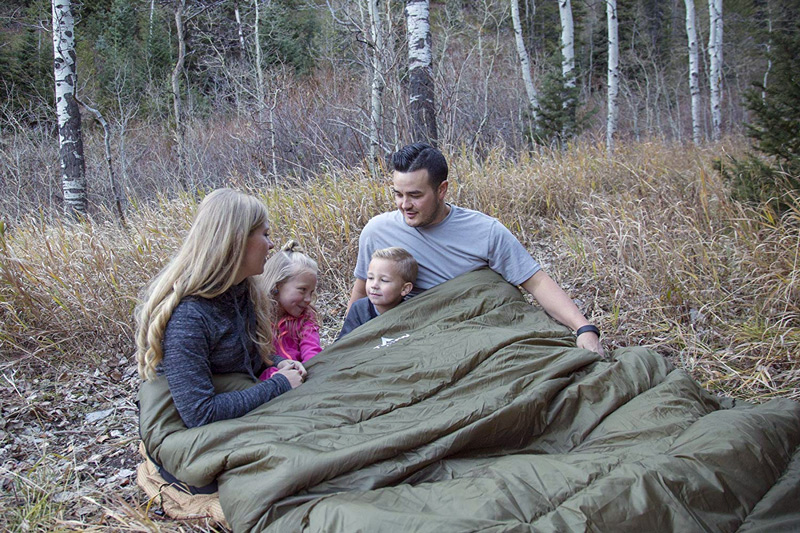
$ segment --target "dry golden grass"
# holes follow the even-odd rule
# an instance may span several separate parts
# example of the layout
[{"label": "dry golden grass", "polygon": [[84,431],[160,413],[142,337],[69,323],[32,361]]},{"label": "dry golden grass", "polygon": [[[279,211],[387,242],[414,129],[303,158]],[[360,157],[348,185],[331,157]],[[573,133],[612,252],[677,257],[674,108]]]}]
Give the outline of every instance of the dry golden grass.
[{"label": "dry golden grass", "polygon": [[[498,216],[601,325],[609,347],[642,344],[655,346],[686,367],[706,386],[741,398],[797,397],[798,307],[797,272],[800,204],[780,218],[768,210],[746,207],[730,200],[720,179],[710,168],[713,157],[736,146],[713,146],[701,149],[673,144],[646,143],[621,146],[611,160],[598,145],[576,145],[563,152],[543,151],[512,159],[498,150],[479,162],[472,153],[451,153],[450,201]],[[132,312],[139,291],[177,247],[197,205],[195,198],[184,197],[151,205],[131,205],[128,231],[111,221],[80,225],[32,217],[16,221],[0,238],[0,334],[4,357],[37,352],[60,353],[66,363],[78,353],[98,357],[132,353]],[[257,191],[269,206],[276,242],[296,237],[321,264],[320,300],[329,329],[336,329],[344,311],[360,229],[372,215],[392,207],[386,181],[370,180],[361,170],[321,175],[317,181]]]},{"label": "dry golden grass", "polygon": [[[731,200],[711,161],[724,150],[739,152],[737,141],[700,148],[654,142],[619,146],[614,158],[607,158],[601,145],[579,144],[562,151],[541,151],[512,158],[499,149],[480,160],[472,153],[454,151],[448,154],[451,165],[450,202],[495,215],[511,229],[602,329],[607,349],[633,345],[650,345],[692,374],[705,388],[741,399],[761,401],[774,397],[800,398],[800,285],[797,274],[800,255],[800,196],[790,198],[791,210],[780,217],[765,207],[744,206]],[[117,365],[133,366],[132,312],[140,291],[178,246],[196,208],[196,198],[182,197],[150,204],[131,203],[126,230],[107,217],[83,226],[34,216],[6,222],[0,241],[0,390],[15,396],[25,359],[37,359],[62,368],[81,368],[88,381],[99,365],[106,395],[121,394],[132,406],[136,377]],[[369,179],[363,170],[327,172],[314,181],[250,191],[261,196],[269,207],[275,241],[297,238],[320,265],[319,303],[324,344],[338,332],[348,297],[360,230],[371,216],[393,207],[386,180]],[[14,489],[20,508],[0,520],[8,529],[91,529],[95,527],[140,531],[173,531],[209,527],[152,522],[145,502],[137,501],[135,487],[128,485],[127,499],[90,492],[81,499],[94,498],[95,514],[79,515],[51,498],[57,485],[79,493],[80,476],[54,470],[59,457],[42,447],[16,476],[3,482]],[[124,430],[101,441],[134,450],[135,431]],[[18,412],[37,416],[34,394]]]}]

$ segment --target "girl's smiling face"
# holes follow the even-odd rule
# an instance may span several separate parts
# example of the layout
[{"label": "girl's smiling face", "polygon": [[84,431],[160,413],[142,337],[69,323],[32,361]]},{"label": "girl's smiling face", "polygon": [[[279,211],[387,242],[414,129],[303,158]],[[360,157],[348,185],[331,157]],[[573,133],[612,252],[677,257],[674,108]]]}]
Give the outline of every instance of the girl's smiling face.
[{"label": "girl's smiling face", "polygon": [[293,276],[288,279],[278,287],[278,301],[284,313],[296,317],[301,316],[312,301],[317,282],[317,277],[314,273],[307,271],[303,271]]}]

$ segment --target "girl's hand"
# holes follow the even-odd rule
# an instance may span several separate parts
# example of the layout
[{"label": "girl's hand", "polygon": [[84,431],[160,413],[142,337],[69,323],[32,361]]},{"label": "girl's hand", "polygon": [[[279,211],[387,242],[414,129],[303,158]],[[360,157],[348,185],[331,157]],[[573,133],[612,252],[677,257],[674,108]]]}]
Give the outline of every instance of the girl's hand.
[{"label": "girl's hand", "polygon": [[301,373],[304,380],[307,375],[307,371],[302,363],[297,361],[289,360],[282,360],[277,366],[278,369],[282,369],[289,368],[294,369]]},{"label": "girl's hand", "polygon": [[289,382],[292,389],[296,388],[303,383],[305,376],[298,371],[297,369],[293,368],[284,367],[277,371],[274,375],[280,374],[287,378]]}]

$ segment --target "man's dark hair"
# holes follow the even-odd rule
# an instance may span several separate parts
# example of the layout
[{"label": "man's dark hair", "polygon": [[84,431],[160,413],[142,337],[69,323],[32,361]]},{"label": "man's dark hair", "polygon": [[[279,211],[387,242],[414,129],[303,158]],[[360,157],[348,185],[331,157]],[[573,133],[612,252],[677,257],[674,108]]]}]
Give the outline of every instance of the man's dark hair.
[{"label": "man's dark hair", "polygon": [[405,146],[392,155],[391,160],[393,170],[403,173],[414,172],[421,169],[425,169],[428,173],[430,185],[435,189],[444,181],[448,179],[448,168],[447,163],[442,153],[437,149],[426,143],[419,142]]}]

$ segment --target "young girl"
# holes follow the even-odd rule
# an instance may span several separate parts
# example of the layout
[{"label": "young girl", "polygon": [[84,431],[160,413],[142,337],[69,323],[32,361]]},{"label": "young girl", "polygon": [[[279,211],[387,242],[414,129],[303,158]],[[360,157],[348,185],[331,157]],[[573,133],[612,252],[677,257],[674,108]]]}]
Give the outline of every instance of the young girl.
[{"label": "young girl", "polygon": [[[319,331],[316,311],[314,304],[318,270],[317,263],[302,252],[299,243],[292,240],[268,260],[259,279],[264,291],[270,295],[273,304],[272,317],[272,338],[275,354],[286,359],[302,363],[307,361],[321,351]],[[263,372],[260,379],[268,379],[279,369],[272,367]]]},{"label": "young girl", "polygon": [[[268,253],[274,246],[270,238],[266,206],[256,198],[230,189],[219,189],[206,196],[179,251],[149,285],[143,301],[136,311],[137,329],[137,359],[140,376],[146,380],[165,376],[177,410],[186,426],[193,427],[241,416],[273,398],[302,384],[306,370],[298,363],[272,355],[272,329],[270,321],[270,299],[252,279],[262,273]],[[212,379],[213,374],[247,373],[255,379],[274,361],[279,362],[271,379],[260,382],[243,391],[216,393]]]}]

